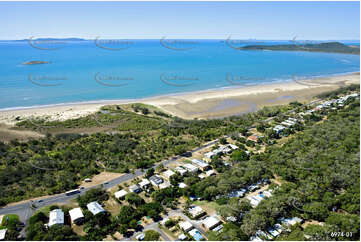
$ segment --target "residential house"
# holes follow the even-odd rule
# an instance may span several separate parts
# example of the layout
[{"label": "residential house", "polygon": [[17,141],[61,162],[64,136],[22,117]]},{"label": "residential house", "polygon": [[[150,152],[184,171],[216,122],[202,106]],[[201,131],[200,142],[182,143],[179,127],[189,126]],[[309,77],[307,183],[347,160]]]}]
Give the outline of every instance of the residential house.
[{"label": "residential house", "polygon": [[175,171],[174,173],[173,171],[169,169],[167,170],[166,171],[162,173],[162,176],[169,180],[171,176],[175,175]]},{"label": "residential house", "polygon": [[215,228],[222,223],[219,219],[213,216],[210,216],[206,218],[202,221],[202,225],[208,230],[211,230]]},{"label": "residential house", "polygon": [[146,189],[150,187],[150,181],[147,179],[142,179],[142,181],[138,184],[141,188],[142,189]]},{"label": "residential house", "polygon": [[64,212],[60,209],[55,209],[51,211],[50,210],[49,217],[49,221],[48,226],[50,227],[54,225],[63,225],[64,223]]},{"label": "residential house", "polygon": [[123,189],[117,192],[114,193],[116,194],[114,194],[117,199],[124,199],[124,197],[129,193]]},{"label": "residential house", "polygon": [[88,210],[94,215],[104,212],[106,211],[102,208],[102,206],[96,201],[94,201],[88,204],[87,205]]},{"label": "residential house", "polygon": [[154,175],[149,178],[149,179],[152,184],[156,187],[160,187],[158,186],[164,182],[164,181],[161,177],[157,175]]},{"label": "residential house", "polygon": [[200,217],[206,214],[204,210],[199,206],[193,206],[189,208],[188,211],[192,218],[195,219]]},{"label": "residential house", "polygon": [[180,166],[178,168],[177,166],[174,170],[180,174],[182,176],[184,176],[187,172],[188,171]]},{"label": "residential house", "polygon": [[197,241],[199,241],[203,239],[204,237],[202,235],[197,229],[192,229],[194,230],[189,231],[189,234]]},{"label": "residential house", "polygon": [[192,163],[198,167],[203,171],[207,170],[209,168],[209,164],[206,163],[202,161],[197,159],[193,159],[192,162]]},{"label": "residential house", "polygon": [[216,175],[216,173],[214,169],[206,171],[206,176],[208,177],[209,176]]},{"label": "residential house", "polygon": [[281,125],[278,125],[274,127],[273,130],[278,134],[279,134],[285,129],[287,128]]},{"label": "residential house", "polygon": [[259,138],[260,137],[256,135],[252,135],[248,137],[247,140],[253,141],[253,142],[257,143]]},{"label": "residential house", "polygon": [[179,223],[179,227],[184,231],[187,232],[191,230],[192,228],[193,230],[193,225],[189,222],[188,221],[184,221],[184,222]]},{"label": "residential house", "polygon": [[69,211],[69,213],[72,223],[77,224],[79,224],[83,222],[84,220],[84,216],[80,207],[76,208],[74,208]]},{"label": "residential house", "polygon": [[184,183],[182,182],[178,184],[179,189],[180,188],[184,188],[188,186]]},{"label": "residential house", "polygon": [[136,184],[133,185],[129,187],[129,191],[135,193],[139,193],[143,190]]},{"label": "residential house", "polygon": [[180,235],[179,234],[178,239],[181,241],[183,241],[187,239],[187,237],[184,233]]},{"label": "residential house", "polygon": [[7,229],[1,229],[0,232],[0,241],[1,241],[5,240],[6,232],[7,234]]},{"label": "residential house", "polygon": [[172,185],[168,182],[166,181],[164,182],[159,185],[159,189],[164,189],[169,187]]},{"label": "residential house", "polygon": [[188,171],[193,173],[198,172],[199,169],[195,166],[191,164],[188,163],[183,165],[185,169],[189,170]]}]

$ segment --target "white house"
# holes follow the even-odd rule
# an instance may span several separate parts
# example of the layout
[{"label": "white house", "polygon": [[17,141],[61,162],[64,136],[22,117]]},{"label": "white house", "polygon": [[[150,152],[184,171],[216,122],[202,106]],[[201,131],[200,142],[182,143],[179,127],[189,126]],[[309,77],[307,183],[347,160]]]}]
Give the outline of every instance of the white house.
[{"label": "white house", "polygon": [[115,192],[114,196],[118,199],[122,199],[129,193],[123,189],[117,192]]},{"label": "white house", "polygon": [[102,207],[97,201],[94,201],[88,204],[87,205],[88,210],[94,215],[95,215],[99,213],[105,212],[105,211]]},{"label": "white house", "polygon": [[200,206],[194,206],[190,208],[189,207],[188,211],[192,217],[192,218],[196,218],[201,216],[206,213],[205,212]]},{"label": "white house", "polygon": [[139,193],[143,190],[136,184],[133,185],[129,187],[129,191],[135,193]]},{"label": "white house", "polygon": [[6,236],[7,229],[1,229],[0,232],[0,241],[5,240],[5,236]]},{"label": "white house", "polygon": [[175,175],[175,173],[171,170],[166,170],[166,171],[162,173],[162,176],[169,180],[171,176]]},{"label": "white house", "polygon": [[179,226],[182,230],[186,232],[190,231],[193,227],[193,225],[189,222],[188,221],[184,221],[184,222],[179,223]]},{"label": "white house", "polygon": [[280,133],[285,129],[287,128],[281,125],[278,125],[274,127],[273,130],[277,133],[279,134]]},{"label": "white house", "polygon": [[206,229],[211,230],[216,227],[220,224],[221,224],[221,221],[217,218],[213,216],[212,216],[205,218],[202,222],[202,224]]},{"label": "white house", "polygon": [[198,168],[195,166],[191,164],[188,163],[183,165],[185,169],[186,169],[190,172],[194,172],[193,173],[198,171]]},{"label": "white house", "polygon": [[216,173],[214,169],[206,171],[206,176],[208,177],[209,176],[216,175]]},{"label": "white house", "polygon": [[207,169],[209,166],[210,165],[200,160],[196,159],[192,159],[192,163],[197,166],[203,171],[207,170]]},{"label": "white house", "polygon": [[159,189],[164,189],[169,187],[172,185],[168,182],[164,182],[159,185]]},{"label": "white house", "polygon": [[83,221],[84,217],[84,216],[80,207],[76,208],[74,208],[69,211],[69,214],[71,218],[71,221],[75,224],[77,224]]},{"label": "white house", "polygon": [[149,179],[152,184],[157,187],[164,182],[162,178],[157,175],[154,175],[149,178]]},{"label": "white house", "polygon": [[50,227],[57,224],[58,225],[63,225],[64,223],[64,214],[62,210],[60,209],[55,209],[51,211],[50,210],[49,217],[49,222],[48,226]]},{"label": "white house", "polygon": [[187,172],[187,170],[179,166],[180,167],[176,167],[174,170],[180,174],[180,175],[184,176]]},{"label": "white house", "polygon": [[182,182],[178,184],[179,189],[180,188],[184,188],[188,186],[184,183]]},{"label": "white house", "polygon": [[145,189],[149,187],[150,185],[150,181],[147,179],[142,179],[142,180],[139,184],[139,186],[143,189]]}]

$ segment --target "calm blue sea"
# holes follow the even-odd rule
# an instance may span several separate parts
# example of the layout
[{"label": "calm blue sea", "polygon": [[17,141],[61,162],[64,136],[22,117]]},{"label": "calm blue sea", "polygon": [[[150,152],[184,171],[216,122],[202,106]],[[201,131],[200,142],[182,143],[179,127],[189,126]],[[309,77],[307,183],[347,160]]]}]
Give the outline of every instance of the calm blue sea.
[{"label": "calm blue sea", "polygon": [[[293,78],[301,78],[340,74],[359,71],[360,67],[360,57],[356,55],[301,52],[273,51],[240,51],[236,47],[258,43],[246,42],[211,40],[162,40],[146,40],[112,41],[99,40],[95,41],[76,41],[57,43],[22,41],[0,41],[0,109],[36,106],[56,104],[105,100],[134,99],[169,94],[219,88],[231,88],[246,85],[289,81]],[[49,61],[50,64],[28,65],[21,64],[28,61]],[[280,42],[274,41],[266,43],[275,44]]]}]

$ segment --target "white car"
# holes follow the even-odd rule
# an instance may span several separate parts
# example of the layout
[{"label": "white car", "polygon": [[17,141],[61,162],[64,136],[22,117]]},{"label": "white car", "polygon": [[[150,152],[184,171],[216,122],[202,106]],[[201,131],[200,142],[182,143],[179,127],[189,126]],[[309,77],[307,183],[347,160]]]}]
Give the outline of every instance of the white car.
[{"label": "white car", "polygon": [[140,234],[135,237],[138,241],[140,241],[144,240],[145,236],[145,234],[143,233]]}]

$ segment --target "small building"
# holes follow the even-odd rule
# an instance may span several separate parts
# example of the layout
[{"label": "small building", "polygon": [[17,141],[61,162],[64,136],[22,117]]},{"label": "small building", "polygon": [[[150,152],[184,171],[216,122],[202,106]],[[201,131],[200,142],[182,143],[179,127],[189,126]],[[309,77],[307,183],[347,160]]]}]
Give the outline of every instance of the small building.
[{"label": "small building", "polygon": [[221,224],[221,221],[217,218],[213,216],[212,216],[205,218],[202,222],[202,224],[206,229],[211,230],[215,228],[216,227]]},{"label": "small building", "polygon": [[106,211],[102,208],[102,206],[96,201],[94,201],[88,204],[87,205],[88,210],[94,215],[104,212]]},{"label": "small building", "polygon": [[49,221],[48,226],[50,227],[54,225],[63,225],[64,223],[64,212],[60,209],[55,209],[51,211],[50,210],[49,217]]},{"label": "small building", "polygon": [[168,182],[164,182],[159,185],[159,189],[164,189],[169,187],[172,185]]},{"label": "small building", "polygon": [[184,221],[184,222],[179,223],[179,226],[182,230],[186,232],[190,231],[193,227],[193,225],[189,222],[188,221]]},{"label": "small building", "polygon": [[129,191],[135,193],[139,193],[143,190],[136,184],[133,185],[129,187]]},{"label": "small building", "polygon": [[273,130],[278,134],[279,134],[285,129],[287,128],[281,125],[278,125],[274,127]]},{"label": "small building", "polygon": [[271,236],[275,238],[276,237],[280,235],[280,232],[277,230],[273,228],[268,229],[267,231]]},{"label": "small building", "polygon": [[119,191],[114,193],[114,196],[118,199],[124,199],[124,197],[129,193],[123,189]]},{"label": "small building", "polygon": [[83,180],[85,181],[83,182],[89,182],[93,181],[89,178],[87,178]]},{"label": "small building", "polygon": [[149,179],[152,184],[157,187],[160,187],[158,186],[164,182],[164,181],[161,177],[157,175],[154,175],[149,178]]},{"label": "small building", "polygon": [[182,182],[178,184],[179,189],[180,188],[184,188],[188,186],[184,183]]},{"label": "small building", "polygon": [[5,240],[5,236],[6,236],[7,229],[1,229],[0,232],[0,241],[1,241]]},{"label": "small building", "polygon": [[178,239],[181,241],[183,241],[187,239],[187,237],[184,233],[180,235],[179,234]]},{"label": "small building", "polygon": [[206,171],[206,176],[208,177],[214,175],[216,175],[216,173],[214,169]]},{"label": "small building", "polygon": [[192,163],[198,167],[203,171],[207,170],[209,168],[209,164],[206,163],[202,161],[197,159],[193,159],[192,162]]},{"label": "small building", "polygon": [[206,177],[206,175],[204,174],[200,174],[197,176],[201,179],[207,178]]},{"label": "small building", "polygon": [[71,220],[74,224],[79,224],[83,222],[84,220],[84,216],[80,207],[76,208],[74,208],[69,211],[69,213]]},{"label": "small building", "polygon": [[169,180],[171,176],[175,175],[175,174],[172,170],[168,169],[170,170],[166,170],[166,171],[162,173],[162,176]]},{"label": "small building", "polygon": [[212,151],[205,153],[205,157],[207,161],[210,161],[216,154]]},{"label": "small building", "polygon": [[203,239],[204,237],[202,235],[197,229],[192,229],[194,230],[189,231],[189,234],[197,241],[199,241]]},{"label": "small building", "polygon": [[296,224],[297,223],[301,223],[303,220],[302,219],[297,217],[292,217],[294,218],[286,218],[288,219],[281,218],[280,221],[281,222],[284,224],[286,224],[288,226],[292,226]]},{"label": "small building", "polygon": [[193,219],[198,218],[204,215],[205,213],[205,211],[199,206],[194,206],[190,208],[189,207],[188,211],[191,216]]},{"label": "small building", "polygon": [[142,179],[142,181],[138,184],[142,189],[146,189],[150,187],[150,181],[147,179]]},{"label": "small building", "polygon": [[290,127],[294,125],[293,124],[287,121],[284,121],[280,123],[282,124],[282,125]]},{"label": "small building", "polygon": [[247,140],[253,141],[253,142],[257,143],[258,142],[258,138],[260,138],[256,135],[252,135],[248,137]]},{"label": "small building", "polygon": [[174,170],[180,174],[182,176],[184,176],[187,172],[188,171],[180,166],[178,168],[177,166]]},{"label": "small building", "polygon": [[195,166],[191,164],[187,164],[189,163],[185,164],[184,163],[184,168],[188,170],[188,171],[193,173],[198,172],[199,169]]}]

